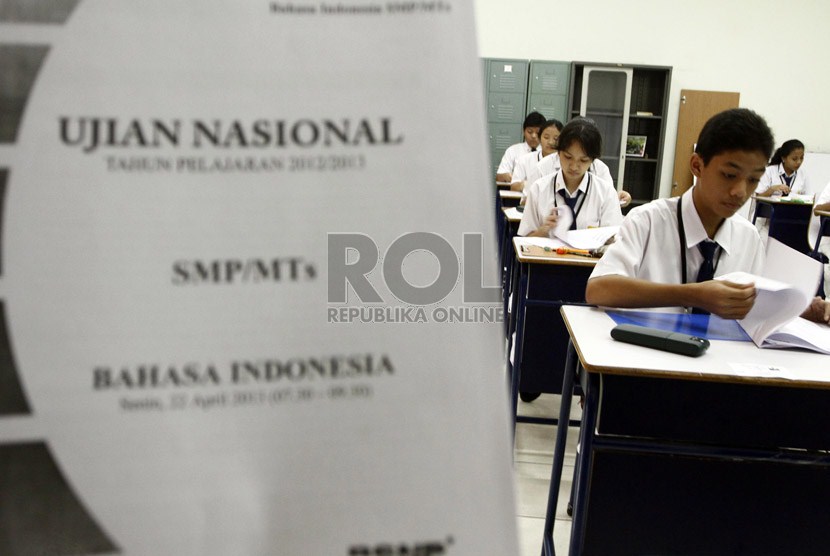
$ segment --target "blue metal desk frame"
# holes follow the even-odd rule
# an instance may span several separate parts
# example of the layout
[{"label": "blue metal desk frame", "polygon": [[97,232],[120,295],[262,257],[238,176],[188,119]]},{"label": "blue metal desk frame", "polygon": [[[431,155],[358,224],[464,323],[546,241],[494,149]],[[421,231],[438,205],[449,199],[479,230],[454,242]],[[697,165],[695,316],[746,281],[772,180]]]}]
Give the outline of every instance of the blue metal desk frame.
[{"label": "blue metal desk frame", "polygon": [[522,363],[525,346],[525,324],[526,310],[531,307],[549,308],[553,318],[562,319],[557,310],[564,304],[579,304],[584,298],[577,299],[563,299],[549,300],[537,299],[530,296],[530,283],[534,274],[534,269],[544,268],[548,270],[579,267],[587,270],[584,279],[568,285],[583,292],[588,276],[596,263],[596,259],[587,259],[583,257],[568,255],[545,258],[524,256],[520,249],[521,238],[514,238],[512,242],[516,259],[513,264],[513,278],[508,282],[512,287],[513,309],[508,322],[507,332],[508,342],[508,354],[512,344],[513,333],[515,332],[515,347],[514,360],[512,366],[508,357],[507,365],[510,378],[511,408],[515,426],[516,422],[524,422],[542,424],[557,424],[559,419],[519,416],[517,415]]},{"label": "blue metal desk frame", "polygon": [[[585,394],[585,401],[579,439],[580,451],[577,457],[574,483],[575,497],[569,554],[582,555],[586,531],[587,504],[594,456],[598,451],[683,456],[713,460],[761,463],[791,464],[795,469],[807,466],[830,475],[830,446],[826,445],[827,435],[819,435],[816,444],[806,449],[735,447],[694,442],[679,442],[668,439],[643,438],[597,434],[603,372],[584,372],[572,340],[568,348],[562,390],[563,394],[555,443],[549,495],[545,521],[541,555],[546,556],[554,555],[553,530],[562,472],[574,383],[578,376]],[[792,396],[803,396],[812,389],[786,385],[782,389]],[[815,390],[823,401],[828,397],[826,386]],[[683,380],[678,382],[707,383],[693,377],[691,381]],[[759,386],[758,389],[768,390],[782,386]],[[821,364],[823,356],[815,353],[816,360]],[[726,383],[731,387],[741,388],[745,386]],[[772,390],[773,395],[779,396],[778,391]],[[827,490],[826,480],[821,486]],[[712,381],[708,384],[725,384]]]}]

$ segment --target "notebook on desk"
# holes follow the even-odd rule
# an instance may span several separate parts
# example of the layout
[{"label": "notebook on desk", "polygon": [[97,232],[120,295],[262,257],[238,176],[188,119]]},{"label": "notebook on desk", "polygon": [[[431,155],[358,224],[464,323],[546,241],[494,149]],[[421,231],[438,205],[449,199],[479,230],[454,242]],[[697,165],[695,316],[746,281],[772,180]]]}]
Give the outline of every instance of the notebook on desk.
[{"label": "notebook on desk", "polygon": [[634,324],[671,332],[686,334],[711,340],[746,341],[752,341],[749,336],[735,320],[723,319],[715,315],[693,314],[673,312],[639,311],[610,311],[606,313],[618,324]]}]

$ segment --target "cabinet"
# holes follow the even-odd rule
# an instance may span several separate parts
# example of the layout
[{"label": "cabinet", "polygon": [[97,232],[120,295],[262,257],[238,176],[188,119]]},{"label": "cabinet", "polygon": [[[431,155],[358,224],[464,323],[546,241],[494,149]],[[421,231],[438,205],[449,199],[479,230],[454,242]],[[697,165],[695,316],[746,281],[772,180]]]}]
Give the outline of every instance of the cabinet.
[{"label": "cabinet", "polygon": [[[671,73],[670,67],[574,62],[571,66],[570,93],[571,116],[582,115],[593,119],[601,130],[603,137],[603,152],[602,159],[609,167],[618,189],[626,189],[633,198],[632,207],[655,199],[659,194]],[[635,152],[637,148],[627,147],[628,139],[633,137],[645,138],[645,147],[642,153]]]},{"label": "cabinet", "polygon": [[492,172],[493,176],[504,152],[510,145],[523,141],[522,124],[527,114],[533,111],[538,111],[548,119],[555,118],[565,122],[568,118],[568,102],[571,62],[512,59],[485,59],[481,61],[483,65],[487,121]]},{"label": "cabinet", "polygon": [[522,137],[522,126],[526,113],[529,62],[525,60],[507,59],[484,59],[485,75],[485,96],[491,168],[491,175],[495,176],[498,165],[505,150],[511,145],[520,141]]}]

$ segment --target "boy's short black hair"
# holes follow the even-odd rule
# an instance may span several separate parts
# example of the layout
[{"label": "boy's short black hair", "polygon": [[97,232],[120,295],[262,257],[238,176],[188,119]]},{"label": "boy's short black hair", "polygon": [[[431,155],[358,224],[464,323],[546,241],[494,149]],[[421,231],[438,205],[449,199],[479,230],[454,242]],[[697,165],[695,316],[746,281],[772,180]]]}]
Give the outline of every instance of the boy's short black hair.
[{"label": "boy's short black hair", "polygon": [[601,156],[602,148],[602,137],[599,129],[593,120],[583,117],[576,117],[568,122],[561,131],[558,141],[558,150],[567,150],[572,143],[576,142],[580,143],[586,155],[592,159],[596,159]]},{"label": "boy's short black hair", "polygon": [[538,112],[535,111],[528,114],[525,119],[523,125],[523,130],[529,127],[540,127],[545,124],[545,117]]},{"label": "boy's short black hair", "polygon": [[708,164],[714,156],[727,151],[736,151],[759,152],[763,154],[765,159],[769,159],[774,147],[772,132],[763,117],[751,110],[743,108],[737,108],[724,111],[715,115],[708,120],[701,131],[694,151],[702,158],[704,164]]}]

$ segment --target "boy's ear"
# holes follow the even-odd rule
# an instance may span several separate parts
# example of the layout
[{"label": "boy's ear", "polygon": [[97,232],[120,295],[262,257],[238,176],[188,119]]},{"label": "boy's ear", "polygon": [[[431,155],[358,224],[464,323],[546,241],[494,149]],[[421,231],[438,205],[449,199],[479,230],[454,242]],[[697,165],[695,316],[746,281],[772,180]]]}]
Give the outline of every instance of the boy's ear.
[{"label": "boy's ear", "polygon": [[693,153],[690,162],[690,167],[691,171],[694,176],[699,178],[703,169],[704,165],[703,159],[699,155],[698,153]]}]

